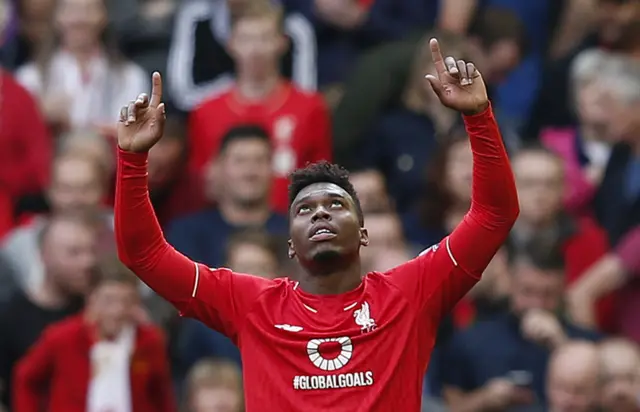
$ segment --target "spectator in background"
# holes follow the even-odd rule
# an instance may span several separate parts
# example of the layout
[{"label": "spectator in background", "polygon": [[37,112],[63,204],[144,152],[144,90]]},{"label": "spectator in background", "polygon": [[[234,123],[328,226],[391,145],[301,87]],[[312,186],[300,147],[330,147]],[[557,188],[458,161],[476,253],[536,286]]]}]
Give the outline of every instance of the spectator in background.
[{"label": "spectator in background", "polygon": [[472,153],[468,137],[462,129],[456,129],[438,148],[426,171],[426,180],[425,189],[420,192],[424,194],[418,201],[417,208],[409,209],[403,216],[403,227],[408,240],[423,249],[438,243],[455,228],[469,209],[471,199],[472,159]]},{"label": "spectator in background", "polygon": [[213,167],[215,171],[215,180],[207,184],[214,184],[216,188],[206,190],[217,194],[217,203],[215,208],[190,215],[177,220],[168,227],[167,237],[175,248],[191,258],[212,267],[220,267],[224,262],[225,246],[229,238],[233,233],[250,228],[262,228],[271,234],[286,234],[288,226],[287,217],[274,212],[269,204],[270,190],[272,183],[272,168],[273,144],[265,130],[257,126],[247,125],[231,129],[222,139],[220,151]]},{"label": "spectator in background", "polygon": [[602,385],[601,392],[601,406],[603,411],[628,412],[636,412],[638,408],[638,393],[640,393],[640,353],[636,344],[626,340],[614,338],[603,342],[600,346],[601,378]]},{"label": "spectator in background", "polygon": [[598,412],[601,373],[598,347],[592,343],[576,341],[567,343],[555,351],[550,359],[547,380],[548,410],[555,412]]},{"label": "spectator in background", "polygon": [[165,121],[163,138],[149,151],[148,162],[148,175],[151,200],[161,225],[165,226],[174,219],[203,209],[206,205],[203,180],[200,175],[187,168],[187,155],[188,151],[186,139],[187,135],[186,125],[181,116],[175,114],[169,116]]},{"label": "spectator in background", "polygon": [[[391,142],[389,136],[398,137],[397,130],[411,134],[413,143],[419,142],[424,147],[425,133],[429,138],[434,128],[423,118],[427,113],[433,117],[435,106],[426,108],[425,98],[431,95],[429,90],[424,90],[424,74],[428,72],[431,62],[428,58],[428,42],[433,36],[446,43],[442,46],[460,55],[468,54],[478,65],[491,94],[503,77],[513,69],[526,49],[522,20],[513,13],[500,9],[489,7],[481,13],[468,39],[460,34],[452,34],[448,32],[432,32],[408,37],[404,40],[383,45],[362,56],[355,66],[344,87],[344,93],[334,111],[334,142],[336,162],[349,168],[358,168],[358,157],[352,156],[370,139],[370,133],[380,134],[377,129],[383,128],[387,143]],[[414,177],[422,172],[418,163],[425,157],[418,157],[409,175]],[[514,145],[511,130],[502,131],[508,146]],[[447,121],[437,123],[439,133],[446,132],[451,125]],[[391,147],[397,150],[405,148],[406,141],[405,137],[400,145]],[[395,122],[396,134],[391,127],[390,120]],[[400,177],[404,175],[401,169],[394,172]],[[388,167],[393,167],[395,159],[391,158]],[[409,123],[402,124],[402,117]],[[377,122],[381,124],[372,129]]]},{"label": "spectator in background", "polygon": [[[99,249],[104,252],[115,252],[115,243],[113,237],[113,217],[111,211],[101,206],[105,197],[107,180],[103,169],[89,157],[63,154],[54,161],[52,172],[52,179],[47,194],[51,208],[52,215],[68,213],[87,213],[95,215],[94,223],[99,233]],[[20,227],[8,235],[3,244],[0,252],[14,269],[18,284],[25,290],[30,290],[39,286],[44,276],[44,271],[40,247],[38,240],[50,217],[44,215],[35,217],[28,225]]]},{"label": "spectator in background", "polygon": [[110,13],[110,22],[113,24],[119,40],[120,47],[124,55],[140,66],[148,73],[159,71],[165,74],[172,37],[173,27],[178,4],[177,0],[111,0],[107,6],[111,8]]},{"label": "spectator in background", "polygon": [[185,412],[243,412],[244,400],[241,371],[236,365],[228,361],[220,360],[205,360],[197,363],[191,370],[187,379],[187,394]]},{"label": "spectator in background", "polygon": [[115,163],[114,148],[110,141],[96,131],[86,130],[78,130],[60,136],[57,142],[59,156],[62,154],[73,157],[77,156],[86,158],[91,160],[101,167],[107,180],[111,180],[111,177],[114,176],[116,167]]},{"label": "spectator in background", "polygon": [[[538,137],[540,130],[548,126],[559,127],[575,126],[575,119],[571,74],[574,59],[586,49],[597,48],[601,50],[633,56],[637,56],[640,49],[640,24],[640,3],[634,0],[599,0],[590,6],[589,2],[577,1],[572,1],[574,11],[587,10],[593,14],[592,19],[587,18],[579,22],[579,29],[586,28],[590,31],[582,40],[581,44],[561,58],[551,62],[542,73],[542,87],[534,107],[524,134],[528,138],[534,139]],[[572,27],[564,27],[565,31],[571,31]]]},{"label": "spectator in background", "polygon": [[103,40],[108,21],[104,0],[60,0],[55,11],[56,34],[47,38],[51,44],[44,47],[41,55],[19,69],[16,76],[20,82],[38,98],[46,118],[56,131],[65,131],[76,128],[96,127],[106,134],[113,135],[114,117],[119,112],[121,101],[128,101],[131,90],[149,90],[147,76],[140,67],[120,58],[115,51]]},{"label": "spectator in background", "polygon": [[52,144],[48,129],[36,103],[27,90],[17,83],[12,75],[0,67],[0,237],[13,228],[16,222],[15,216],[20,212],[18,205],[21,199],[31,195],[37,194],[43,190],[48,180]]},{"label": "spectator in background", "polygon": [[[525,250],[530,242],[539,242],[549,245],[559,245],[564,263],[565,280],[570,285],[577,281],[589,267],[609,250],[606,233],[588,218],[577,219],[569,216],[564,212],[562,205],[565,179],[562,160],[548,150],[538,146],[524,148],[512,157],[512,165],[518,190],[521,212],[508,240],[509,247],[516,251]],[[603,296],[598,303],[597,324],[604,330],[611,331],[613,319],[613,296]]]},{"label": "spectator in background", "polygon": [[596,324],[596,302],[603,296],[615,292],[616,299],[614,311],[612,332],[619,334],[640,343],[640,322],[638,322],[638,314],[640,310],[640,284],[638,280],[640,273],[640,227],[636,227],[623,238],[612,252],[604,256],[588,269],[580,279],[573,284],[568,294],[568,309],[573,321],[584,327],[589,327],[593,328]]},{"label": "spectator in background", "polygon": [[55,0],[12,0],[15,6],[18,14],[16,48],[14,52],[12,69],[18,67],[32,59],[36,58],[38,52],[50,39],[52,26],[51,21],[51,15],[54,13],[56,2]]},{"label": "spectator in background", "polygon": [[116,259],[96,269],[91,276],[86,308],[83,314],[66,319],[49,326],[38,340],[16,366],[13,402],[15,412],[37,412],[45,404],[47,410],[71,412],[100,411],[173,412],[176,408],[165,345],[160,330],[149,324],[138,324],[134,317],[139,304],[138,279]]},{"label": "spectator in background", "polygon": [[389,212],[396,208],[389,196],[386,181],[383,174],[378,169],[364,169],[350,174],[350,181],[358,194],[362,211],[365,214]]},{"label": "spectator in background", "polygon": [[369,236],[369,244],[367,248],[362,249],[361,253],[363,264],[363,271],[366,273],[374,271],[379,272],[384,272],[393,268],[404,262],[408,261],[417,253],[411,253],[410,248],[404,236],[401,222],[397,214],[391,211],[385,212],[364,214]]},{"label": "spectator in background", "polygon": [[592,213],[591,206],[596,190],[602,179],[611,151],[611,142],[609,138],[610,117],[610,101],[609,97],[611,82],[602,78],[612,79],[625,63],[623,58],[598,49],[590,49],[581,53],[573,60],[570,78],[573,111],[577,122],[575,126],[560,128],[551,127],[541,130],[540,141],[563,158],[566,182],[565,189],[565,206],[569,212],[575,215],[587,215]]},{"label": "spectator in background", "polygon": [[287,177],[295,168],[304,166],[307,162],[331,159],[331,142],[329,116],[320,95],[303,92],[282,78],[279,69],[279,63],[286,46],[282,23],[282,10],[268,2],[257,0],[249,3],[233,24],[229,46],[236,64],[237,82],[231,90],[217,97],[207,100],[191,114],[189,139],[190,147],[190,164],[193,169],[201,172],[210,159],[218,153],[222,137],[231,128],[240,124],[254,123],[262,126],[267,130],[272,141],[273,151],[272,161],[275,180],[272,193],[273,207],[283,214],[288,210]]},{"label": "spectator in background", "polygon": [[[561,307],[564,282],[564,269],[561,256],[557,250],[550,251],[545,245],[531,245],[526,254],[522,253],[512,257],[511,265],[510,312],[476,324],[465,330],[455,334],[445,349],[443,379],[445,400],[452,409],[479,412],[489,410],[502,410],[519,405],[528,405],[545,402],[545,381],[550,353],[570,339],[595,339],[597,335],[572,325],[556,315]],[[513,372],[527,375],[526,389],[513,380]]]},{"label": "spectator in background", "polygon": [[[358,159],[363,163],[361,167],[380,169],[389,183],[390,194],[402,213],[416,203],[417,187],[423,186],[424,172],[442,137],[447,135],[459,118],[458,113],[442,106],[430,86],[425,82],[424,75],[434,71],[428,42],[425,41],[415,57],[409,79],[403,92],[401,104],[381,114],[380,119],[372,125],[367,137],[359,151]],[[462,37],[442,36],[438,39],[449,53],[464,59],[465,49]]]},{"label": "spectator in background", "polygon": [[[176,19],[168,64],[168,81],[170,94],[179,110],[191,111],[204,101],[227,91],[232,85],[235,75],[243,77],[243,69],[238,63],[237,35],[233,34],[238,21],[255,14],[252,9],[257,3],[271,3],[264,0],[189,0],[180,5]],[[278,31],[282,31],[282,38],[277,40],[277,59],[266,64],[282,68],[281,72],[301,89],[312,91],[316,89],[317,78],[316,57],[316,40],[313,28],[306,18],[293,10],[285,8],[285,14],[279,17]],[[264,32],[246,32],[240,37],[248,41],[270,41],[273,47],[274,36],[265,36]],[[259,48],[263,48],[267,43],[260,43]]]},{"label": "spectator in background", "polygon": [[[277,246],[277,239],[262,232],[252,231],[244,231],[237,233],[230,238],[227,244],[225,266],[237,273],[244,273],[272,279],[276,277],[277,273],[281,272],[283,255]],[[184,319],[182,323],[182,329],[180,333],[179,344],[180,369],[187,371],[195,364],[202,359],[210,357],[227,359],[236,362],[239,366],[241,362],[239,350],[230,339],[220,333],[209,328],[200,322],[192,319]]]},{"label": "spectator in background", "polygon": [[39,287],[26,291],[19,291],[3,309],[0,315],[0,379],[3,384],[2,403],[10,406],[11,378],[15,364],[37,340],[44,329],[51,324],[78,312],[82,308],[84,297],[90,282],[90,273],[97,261],[97,237],[94,220],[85,214],[79,213],[72,214],[68,213],[54,216],[47,223],[40,234],[40,244],[41,256],[44,267],[44,278]]},{"label": "spectator in background", "polygon": [[594,205],[598,221],[607,232],[611,244],[614,246],[634,227],[640,224],[640,119],[637,115],[640,109],[640,62],[630,60],[611,78],[607,78],[608,86],[612,93],[609,108],[611,119],[609,131],[611,138],[618,142],[613,147],[603,178],[596,194]]}]

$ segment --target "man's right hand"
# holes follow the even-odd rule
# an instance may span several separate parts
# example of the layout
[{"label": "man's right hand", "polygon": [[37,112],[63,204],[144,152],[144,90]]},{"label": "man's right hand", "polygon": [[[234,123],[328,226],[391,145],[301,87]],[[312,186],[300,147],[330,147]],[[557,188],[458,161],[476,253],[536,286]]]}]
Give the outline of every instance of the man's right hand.
[{"label": "man's right hand", "polygon": [[163,132],[165,117],[165,108],[164,103],[161,103],[162,95],[162,81],[161,76],[158,72],[154,72],[152,78],[152,88],[150,100],[147,94],[142,94],[138,96],[137,100],[131,101],[128,105],[121,108],[120,117],[117,128],[118,146],[125,151],[141,153],[146,152],[158,142],[162,136]]},{"label": "man's right hand", "polygon": [[488,384],[484,387],[485,403],[489,410],[502,410],[515,405],[523,405],[530,404],[533,400],[533,394],[529,389],[519,387],[506,378],[496,378],[487,383]]}]

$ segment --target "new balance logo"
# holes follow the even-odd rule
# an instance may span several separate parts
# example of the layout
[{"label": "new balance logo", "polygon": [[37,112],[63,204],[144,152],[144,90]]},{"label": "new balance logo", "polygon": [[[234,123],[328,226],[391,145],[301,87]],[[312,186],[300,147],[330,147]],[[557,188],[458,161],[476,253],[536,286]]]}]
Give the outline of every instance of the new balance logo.
[{"label": "new balance logo", "polygon": [[299,332],[303,330],[303,327],[299,326],[295,326],[287,324],[278,324],[274,325],[276,328],[292,332]]}]

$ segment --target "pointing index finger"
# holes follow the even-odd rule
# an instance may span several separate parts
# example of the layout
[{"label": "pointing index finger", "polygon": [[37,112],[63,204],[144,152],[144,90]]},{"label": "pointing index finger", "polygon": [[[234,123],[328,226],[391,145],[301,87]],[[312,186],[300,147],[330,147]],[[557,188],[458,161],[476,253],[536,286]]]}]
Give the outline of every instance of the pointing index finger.
[{"label": "pointing index finger", "polygon": [[152,76],[152,89],[151,93],[150,106],[154,108],[158,107],[162,100],[162,80],[161,76],[159,72],[154,72]]},{"label": "pointing index finger", "polygon": [[432,38],[429,43],[431,52],[432,60],[434,64],[436,71],[439,77],[447,73],[447,69],[440,48],[438,41],[434,38]]}]

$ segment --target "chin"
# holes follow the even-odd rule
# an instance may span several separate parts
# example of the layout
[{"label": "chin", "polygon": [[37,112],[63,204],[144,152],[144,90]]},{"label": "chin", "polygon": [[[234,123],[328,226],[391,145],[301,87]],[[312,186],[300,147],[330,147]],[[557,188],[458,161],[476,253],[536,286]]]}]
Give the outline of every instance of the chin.
[{"label": "chin", "polygon": [[320,250],[313,254],[312,260],[317,263],[330,263],[338,260],[342,258],[342,254],[338,250],[332,249],[328,249],[326,250]]}]

